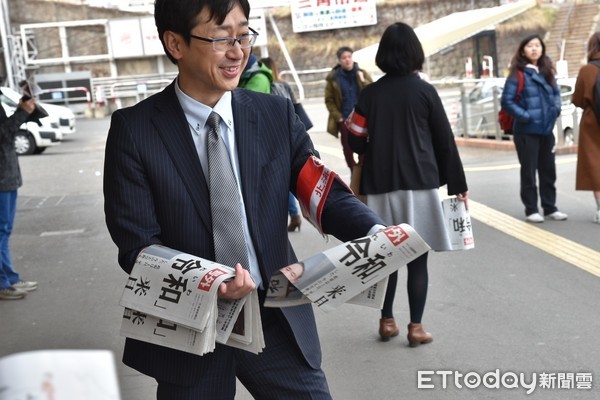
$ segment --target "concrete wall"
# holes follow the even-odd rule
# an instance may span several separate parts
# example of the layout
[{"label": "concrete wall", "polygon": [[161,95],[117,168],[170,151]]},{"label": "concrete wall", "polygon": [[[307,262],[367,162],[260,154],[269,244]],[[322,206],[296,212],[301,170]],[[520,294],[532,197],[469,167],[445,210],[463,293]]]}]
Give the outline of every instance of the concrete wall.
[{"label": "concrete wall", "polygon": [[[415,27],[452,13],[471,9],[472,2],[478,8],[499,6],[500,0],[406,0],[401,4],[378,4],[378,21],[377,25],[334,30],[299,33],[293,33],[289,9],[283,8],[273,10],[273,14],[297,70],[328,68],[336,64],[335,51],[343,44],[357,49],[376,43],[387,26],[400,20]],[[130,17],[135,14],[103,8],[94,8],[71,4],[33,0],[9,0],[10,17],[13,29],[24,23]],[[428,60],[425,72],[433,78],[464,76],[464,64],[467,57],[472,57],[477,71],[476,43],[474,39],[467,39],[442,54],[433,56]],[[79,27],[68,29],[68,44],[70,55],[86,55],[106,52],[106,39],[99,27]],[[118,60],[115,65],[119,75],[158,74],[159,64],[156,58]],[[503,33],[500,24],[497,36],[498,46],[505,49],[499,56],[502,67],[507,63],[519,39],[530,32],[518,29]],[[35,44],[40,53],[40,57],[60,56],[60,48],[56,30],[39,31],[35,38]],[[110,67],[108,62],[70,64],[72,71],[91,71],[93,77],[110,77]],[[268,54],[275,59],[282,70],[286,70],[286,62],[271,30]],[[64,72],[64,66],[58,65],[31,70],[30,74],[37,73]],[[492,42],[485,38],[479,41],[480,54],[492,54]],[[164,57],[162,64],[167,72],[175,71],[175,67]],[[527,29],[543,34],[542,27],[531,26]],[[273,28],[267,23],[268,31]]]}]

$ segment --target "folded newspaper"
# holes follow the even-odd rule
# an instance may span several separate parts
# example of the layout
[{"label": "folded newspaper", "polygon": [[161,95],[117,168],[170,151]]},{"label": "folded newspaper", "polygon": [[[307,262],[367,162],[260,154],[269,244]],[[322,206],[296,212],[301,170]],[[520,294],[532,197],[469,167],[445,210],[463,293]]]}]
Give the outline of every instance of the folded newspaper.
[{"label": "folded newspaper", "polygon": [[471,249],[475,246],[471,220],[465,201],[458,200],[457,198],[447,198],[442,201],[442,206],[444,214],[446,220],[447,230],[452,248],[452,250],[466,250]]},{"label": "folded newspaper", "polygon": [[120,303],[125,309],[122,321],[121,334],[128,337],[200,355],[213,351],[217,342],[246,350],[258,354],[264,347],[264,342],[257,294],[255,290],[242,299],[233,301],[217,298],[218,286],[224,281],[234,277],[235,272],[233,268],[160,245],[152,245],[140,252],[125,287]]},{"label": "folded newspaper", "polygon": [[265,303],[266,307],[284,307],[311,302],[318,308],[327,311],[332,311],[344,303],[350,303],[377,308],[381,308],[387,285],[387,279],[389,275],[431,249],[412,227],[405,223],[382,230],[375,234],[347,242],[291,265],[285,267],[274,273],[270,280]]},{"label": "folded newspaper", "polygon": [[[235,276],[234,268],[159,245],[152,245],[140,252],[126,284],[120,303],[125,308],[121,328],[121,335],[128,337],[200,355],[213,351],[217,342],[259,354],[265,346],[257,292],[253,291],[243,299],[232,301],[217,298],[218,288],[221,283]],[[311,302],[318,308],[329,312],[345,302],[377,308],[382,308],[389,274],[428,251],[429,247],[410,225],[403,224],[387,228],[373,235],[350,241],[283,268],[274,274],[270,281],[264,306],[285,307]]]}]

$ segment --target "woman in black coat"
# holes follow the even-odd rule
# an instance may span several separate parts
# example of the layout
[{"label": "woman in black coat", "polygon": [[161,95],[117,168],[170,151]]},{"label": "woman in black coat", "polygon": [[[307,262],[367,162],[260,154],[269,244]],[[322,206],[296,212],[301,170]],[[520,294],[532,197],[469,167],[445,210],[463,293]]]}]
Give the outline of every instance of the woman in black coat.
[{"label": "woman in black coat", "polygon": [[[360,194],[366,195],[366,203],[389,225],[407,223],[414,227],[434,251],[451,250],[438,191],[440,186],[447,185],[448,194],[457,196],[460,200],[467,201],[468,191],[463,168],[449,123],[440,98],[435,88],[421,78],[418,73],[423,68],[424,54],[421,44],[412,28],[404,23],[395,23],[387,28],[382,37],[376,57],[376,64],[386,74],[362,91],[354,111],[346,122],[352,134],[349,139],[352,149],[359,154],[365,154]],[[421,322],[427,295],[428,282],[427,253],[407,265],[408,272],[407,287],[410,311],[410,321],[407,338],[411,347],[432,341],[432,335],[424,331]],[[390,276],[384,307],[381,313],[379,334],[384,341],[399,334],[392,310],[397,281],[397,272]]]}]

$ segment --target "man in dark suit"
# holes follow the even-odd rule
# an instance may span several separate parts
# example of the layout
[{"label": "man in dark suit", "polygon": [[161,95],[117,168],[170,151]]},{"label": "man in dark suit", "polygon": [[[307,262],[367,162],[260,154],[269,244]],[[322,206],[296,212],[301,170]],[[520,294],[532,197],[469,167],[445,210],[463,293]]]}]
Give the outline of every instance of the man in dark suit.
[{"label": "man in dark suit", "polygon": [[157,399],[234,399],[236,376],[253,396],[260,399],[331,399],[321,364],[321,351],[311,304],[274,310],[262,307],[268,280],[273,272],[297,260],[287,237],[288,191],[297,195],[307,216],[322,232],[346,241],[378,230],[382,221],[356,198],[342,181],[319,161],[311,141],[289,100],[236,88],[257,34],[248,26],[249,5],[247,0],[156,0],[155,17],[159,35],[167,55],[179,68],[178,78],[163,91],[130,108],[119,110],[113,114],[106,146],[104,185],[106,222],[111,235],[119,250],[119,264],[129,274],[139,252],[148,245],[159,244],[207,259],[215,259],[213,223],[219,216],[211,215],[209,181],[208,116],[216,112],[220,118],[220,126],[237,182],[248,265],[236,265],[236,278],[219,287],[219,297],[239,299],[256,289],[259,295],[265,349],[257,355],[218,343],[214,352],[200,356],[127,338],[123,362],[158,381]]}]

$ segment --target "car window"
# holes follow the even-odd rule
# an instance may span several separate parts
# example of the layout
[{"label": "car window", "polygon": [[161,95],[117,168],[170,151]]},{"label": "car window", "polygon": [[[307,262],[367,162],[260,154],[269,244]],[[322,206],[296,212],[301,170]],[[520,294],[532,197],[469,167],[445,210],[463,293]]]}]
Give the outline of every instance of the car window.
[{"label": "car window", "polygon": [[483,85],[479,84],[477,84],[469,94],[469,102],[474,102],[478,101],[482,99],[484,95],[483,90]]}]

